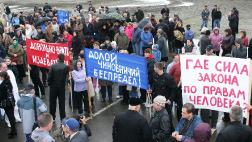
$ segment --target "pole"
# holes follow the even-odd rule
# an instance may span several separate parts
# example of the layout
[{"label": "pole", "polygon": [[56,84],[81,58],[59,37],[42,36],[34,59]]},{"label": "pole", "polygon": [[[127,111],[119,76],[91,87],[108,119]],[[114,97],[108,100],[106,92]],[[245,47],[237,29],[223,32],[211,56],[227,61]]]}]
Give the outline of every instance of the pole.
[{"label": "pole", "polygon": [[89,104],[89,110],[91,118],[93,114],[92,109],[91,99],[92,95],[90,95],[94,93],[93,82],[92,84],[92,79],[90,79],[92,78],[88,79],[87,83],[88,83],[87,87],[88,85],[88,104],[89,102],[88,106]]},{"label": "pole", "polygon": [[69,85],[69,90],[71,97],[71,109],[73,113],[73,105],[74,107],[73,102],[72,88],[72,79],[71,72],[69,72],[69,83],[68,87]]}]

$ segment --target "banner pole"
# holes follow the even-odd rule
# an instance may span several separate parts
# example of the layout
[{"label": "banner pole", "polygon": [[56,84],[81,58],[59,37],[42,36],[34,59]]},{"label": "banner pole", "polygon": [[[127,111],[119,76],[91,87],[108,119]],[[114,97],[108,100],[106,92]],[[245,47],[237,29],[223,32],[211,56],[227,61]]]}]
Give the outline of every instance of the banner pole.
[{"label": "banner pole", "polygon": [[73,113],[73,107],[74,107],[73,103],[73,99],[72,88],[72,79],[71,72],[69,72],[69,83],[70,81],[69,86],[69,90],[71,97],[71,109]]}]

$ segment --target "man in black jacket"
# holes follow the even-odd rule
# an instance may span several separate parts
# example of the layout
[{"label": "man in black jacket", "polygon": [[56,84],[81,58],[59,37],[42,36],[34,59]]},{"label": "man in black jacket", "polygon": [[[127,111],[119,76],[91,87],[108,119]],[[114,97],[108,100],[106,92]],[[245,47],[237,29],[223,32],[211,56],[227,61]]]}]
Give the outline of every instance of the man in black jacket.
[{"label": "man in black jacket", "polygon": [[48,74],[48,84],[50,87],[50,96],[49,101],[50,103],[49,108],[50,112],[53,117],[54,121],[55,120],[56,104],[57,97],[59,102],[60,118],[61,120],[65,118],[65,86],[66,80],[68,73],[68,69],[67,65],[64,64],[64,53],[63,55],[62,53],[58,55],[58,62],[52,65]]},{"label": "man in black jacket", "polygon": [[171,129],[169,116],[166,110],[165,109],[166,99],[164,96],[160,96],[160,95],[156,97],[155,97],[153,101],[153,105],[152,106],[155,112],[153,117],[150,120],[150,126],[152,130],[152,135],[155,142],[168,142],[169,140],[169,138],[172,132]]},{"label": "man in black jacket", "polygon": [[231,109],[230,114],[230,118],[231,122],[229,124],[225,129],[221,131],[217,137],[216,142],[251,142],[252,140],[252,130],[251,128],[247,126],[242,124],[241,121],[243,118],[243,111],[241,107],[237,106],[233,106]]},{"label": "man in black jacket", "polygon": [[151,130],[146,119],[141,115],[139,113],[140,109],[141,99],[137,98],[130,98],[129,103],[129,110],[126,111],[115,116],[114,120],[112,136],[113,136],[113,142],[150,142],[152,141]]},{"label": "man in black jacket", "polygon": [[[171,120],[172,120],[172,104],[175,96],[176,84],[173,78],[168,74],[163,71],[164,67],[163,63],[161,62],[156,62],[154,66],[155,73],[156,73],[153,78],[153,82],[150,90],[147,91],[150,93],[152,93],[152,98],[154,98],[159,95],[163,96],[167,99],[167,103],[165,107],[169,115],[170,119]],[[172,121],[170,121],[171,128],[173,129],[173,126]]]}]

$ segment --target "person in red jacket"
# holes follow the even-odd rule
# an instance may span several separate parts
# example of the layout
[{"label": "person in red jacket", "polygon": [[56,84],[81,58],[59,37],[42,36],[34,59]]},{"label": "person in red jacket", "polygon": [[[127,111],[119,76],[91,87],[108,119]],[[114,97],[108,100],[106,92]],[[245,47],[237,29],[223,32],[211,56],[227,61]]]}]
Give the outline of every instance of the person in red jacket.
[{"label": "person in red jacket", "polygon": [[175,101],[177,105],[177,118],[179,121],[181,117],[182,105],[183,105],[182,102],[182,98],[181,83],[180,81],[181,77],[180,59],[180,55],[178,54],[173,57],[177,59],[177,61],[172,67],[169,72],[169,73],[173,78],[176,83],[177,86],[175,98]]},{"label": "person in red jacket", "polygon": [[240,37],[242,40],[243,45],[244,47],[248,47],[249,43],[248,38],[246,35],[246,31],[245,30],[241,30],[240,33]]},{"label": "person in red jacket", "polygon": [[72,40],[73,36],[71,34],[70,35],[66,29],[63,33],[63,37],[65,41],[66,40],[68,43],[69,50],[70,49],[72,49]]}]

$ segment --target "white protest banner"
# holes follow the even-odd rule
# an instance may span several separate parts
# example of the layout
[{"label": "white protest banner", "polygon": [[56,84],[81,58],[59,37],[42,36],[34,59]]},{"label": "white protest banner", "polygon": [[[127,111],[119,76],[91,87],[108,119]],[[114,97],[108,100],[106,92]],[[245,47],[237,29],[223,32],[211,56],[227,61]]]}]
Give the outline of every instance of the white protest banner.
[{"label": "white protest banner", "polygon": [[183,103],[189,102],[194,104],[196,108],[203,109],[208,109],[220,111],[225,112],[229,112],[231,107],[234,105],[240,105],[244,110],[244,116],[246,117],[249,115],[245,109],[246,104],[250,103],[251,87],[251,68],[249,59],[243,59],[224,57],[212,56],[190,55],[181,55],[180,62],[181,60],[181,69],[182,89]]}]

